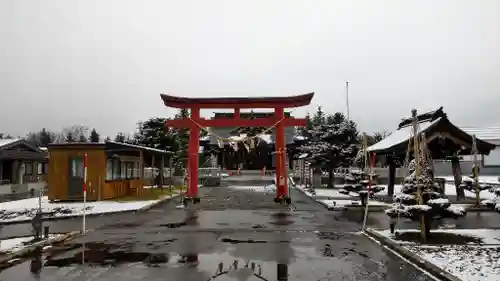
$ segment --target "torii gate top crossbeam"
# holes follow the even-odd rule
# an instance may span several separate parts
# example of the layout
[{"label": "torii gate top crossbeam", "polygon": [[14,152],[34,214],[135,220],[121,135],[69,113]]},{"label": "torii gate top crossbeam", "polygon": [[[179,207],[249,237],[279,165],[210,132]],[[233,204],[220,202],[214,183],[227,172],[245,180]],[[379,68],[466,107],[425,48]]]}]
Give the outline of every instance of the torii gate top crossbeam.
[{"label": "torii gate top crossbeam", "polygon": [[191,108],[195,107],[200,109],[205,108],[258,108],[291,108],[309,105],[315,93],[309,93],[307,94],[283,97],[235,97],[203,98],[198,98],[178,97],[161,93],[161,97],[166,107],[181,108]]}]

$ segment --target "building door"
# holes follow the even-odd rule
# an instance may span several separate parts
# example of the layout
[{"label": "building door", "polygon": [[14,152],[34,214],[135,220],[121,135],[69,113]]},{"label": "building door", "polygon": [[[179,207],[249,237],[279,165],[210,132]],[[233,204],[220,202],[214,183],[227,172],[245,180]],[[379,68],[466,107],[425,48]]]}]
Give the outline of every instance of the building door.
[{"label": "building door", "polygon": [[80,156],[69,157],[69,161],[68,192],[68,198],[76,198],[83,197],[84,173],[84,158]]}]

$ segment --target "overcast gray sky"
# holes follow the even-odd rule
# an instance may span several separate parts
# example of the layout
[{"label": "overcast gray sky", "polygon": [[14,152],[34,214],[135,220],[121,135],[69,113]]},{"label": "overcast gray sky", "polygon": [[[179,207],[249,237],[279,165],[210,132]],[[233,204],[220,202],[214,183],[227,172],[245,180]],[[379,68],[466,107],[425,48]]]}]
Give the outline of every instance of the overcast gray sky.
[{"label": "overcast gray sky", "polygon": [[52,0],[48,1],[0,0],[0,130],[18,135],[45,127],[56,131],[67,125],[82,124],[96,128],[103,135],[113,135],[120,131],[131,132],[138,121],[153,116],[170,116],[174,110],[165,108],[159,96],[163,92],[176,95],[208,97],[223,96],[279,96],[312,92],[316,93],[313,104],[294,113],[298,117],[320,105],[327,111],[345,111],[345,81],[349,81],[351,116],[364,131],[394,130],[401,117],[409,115],[411,107],[424,111],[443,106],[451,120],[459,126],[500,126],[500,0],[360,1],[314,1],[296,0],[208,1]]}]

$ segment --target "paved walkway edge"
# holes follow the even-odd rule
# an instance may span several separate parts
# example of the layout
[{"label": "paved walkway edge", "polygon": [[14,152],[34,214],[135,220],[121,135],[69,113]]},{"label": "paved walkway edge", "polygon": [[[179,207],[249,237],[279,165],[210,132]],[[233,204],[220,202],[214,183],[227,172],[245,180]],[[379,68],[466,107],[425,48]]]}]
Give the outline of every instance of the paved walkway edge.
[{"label": "paved walkway edge", "polygon": [[[308,196],[306,192],[299,188],[294,188],[303,194],[307,197],[319,204],[323,206],[327,209],[333,211],[364,211],[366,207],[362,206],[358,206],[354,205],[350,206],[338,206],[332,207],[325,203],[321,201],[317,201],[315,197]],[[385,211],[388,207],[389,206],[369,206],[369,212],[381,212]]]},{"label": "paved walkway edge", "polygon": [[417,255],[402,247],[398,244],[392,240],[386,237],[381,235],[375,231],[371,229],[366,229],[363,234],[377,241],[382,245],[386,246],[417,266],[426,271],[438,279],[444,281],[464,281],[444,270],[432,263],[425,260]]},{"label": "paved walkway edge", "polygon": [[[128,210],[116,211],[102,213],[86,214],[86,217],[92,217],[101,216],[120,213],[126,213],[141,212],[149,210],[154,207],[174,199],[180,196],[180,194],[176,194],[176,195],[169,197],[164,198],[154,203],[148,205],[139,209]],[[82,217],[81,213],[80,215],[74,215],[59,217],[45,217],[44,216],[43,221],[63,220],[75,218]],[[0,222],[0,225],[22,224],[26,223],[31,222],[31,219],[27,219],[25,220],[12,221],[4,222]]]},{"label": "paved walkway edge", "polygon": [[13,252],[9,254],[4,257],[0,258],[0,264],[4,264],[9,262],[17,258],[27,255],[32,252],[36,250],[37,248],[42,247],[42,248],[46,246],[51,245],[69,240],[77,236],[81,235],[81,231],[73,231],[66,234],[63,234],[53,238],[35,243]]}]

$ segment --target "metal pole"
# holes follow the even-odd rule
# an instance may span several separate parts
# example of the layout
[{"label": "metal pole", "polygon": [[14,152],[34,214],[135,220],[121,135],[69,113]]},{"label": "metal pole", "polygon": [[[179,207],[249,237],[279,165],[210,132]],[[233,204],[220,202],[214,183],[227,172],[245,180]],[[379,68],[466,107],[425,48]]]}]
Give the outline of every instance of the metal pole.
[{"label": "metal pole", "polygon": [[476,136],[477,135],[473,134],[473,148],[472,146],[473,154],[473,159],[474,167],[473,172],[476,197],[476,205],[479,206],[480,204],[480,196],[479,183],[478,179],[479,169],[477,153],[477,143]]},{"label": "metal pole", "polygon": [[172,154],[169,159],[169,193],[173,192],[172,191],[172,171],[173,159]]},{"label": "metal pole", "polygon": [[350,116],[349,101],[348,83],[348,81],[346,81],[346,99],[347,115],[347,121],[351,120],[350,119]]},{"label": "metal pole", "polygon": [[373,152],[371,156],[371,163],[369,173],[369,181],[368,192],[366,200],[365,212],[364,217],[362,230],[364,231],[366,228],[366,223],[368,214],[369,200],[370,195],[371,191],[373,176],[372,178],[373,172],[373,170],[375,162],[375,152]]},{"label": "metal pole", "polygon": [[[40,188],[39,189],[38,204],[40,216],[41,216],[42,212],[42,201],[43,191],[43,187],[42,187]],[[39,177],[37,177],[37,182],[40,183]]]},{"label": "metal pole", "polygon": [[85,233],[86,231],[86,206],[87,180],[87,172],[88,156],[86,152],[84,155],[84,165],[83,192],[83,210],[82,229],[82,233]]}]

